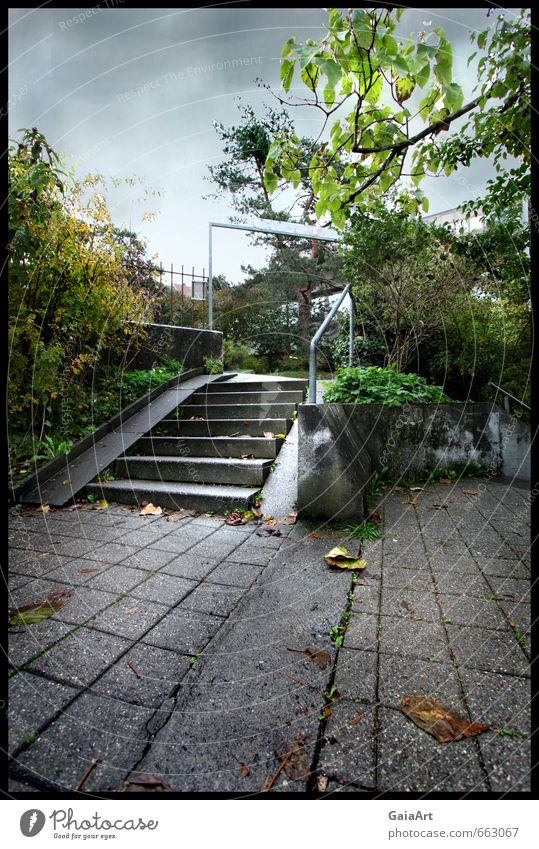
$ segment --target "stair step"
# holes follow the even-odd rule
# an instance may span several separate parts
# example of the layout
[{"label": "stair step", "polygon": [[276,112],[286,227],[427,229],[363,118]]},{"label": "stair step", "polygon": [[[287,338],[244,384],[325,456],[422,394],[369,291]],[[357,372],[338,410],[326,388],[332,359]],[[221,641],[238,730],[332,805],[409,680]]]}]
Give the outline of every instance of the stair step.
[{"label": "stair step", "polygon": [[247,421],[240,419],[203,419],[199,420],[177,419],[163,419],[154,429],[171,435],[187,437],[230,437],[234,436],[241,437],[263,437],[265,432],[270,432],[276,435],[281,433],[287,434],[292,424],[291,419],[281,418],[274,418],[254,419]]},{"label": "stair step", "polygon": [[223,392],[254,391],[305,391],[309,382],[305,379],[288,378],[281,378],[274,380],[265,380],[260,379],[251,381],[237,381],[233,380],[225,382],[219,382],[215,384],[209,384],[207,387],[208,394],[214,391],[219,393]]},{"label": "stair step", "polygon": [[219,419],[223,418],[240,419],[250,421],[254,419],[275,418],[289,418],[296,409],[296,404],[285,404],[274,403],[270,404],[235,404],[215,405],[211,404],[191,405],[186,405],[181,408],[185,417],[198,416],[209,419]]},{"label": "stair step", "polygon": [[275,459],[283,443],[283,438],[263,438],[215,436],[152,436],[140,438],[129,450],[130,456],[137,455],[208,457],[240,458],[244,455],[252,455],[256,458],[264,458]]},{"label": "stair step", "polygon": [[302,390],[288,391],[272,390],[274,391],[252,391],[222,392],[209,392],[211,393],[200,392],[194,393],[188,400],[187,404],[208,404],[212,405],[217,404],[238,404],[289,403],[293,404],[300,403],[304,400],[304,394]]},{"label": "stair step", "polygon": [[179,482],[180,481],[209,484],[262,485],[270,470],[272,459],[258,459],[248,460],[208,457],[193,457],[159,456],[140,457],[126,456],[118,459],[115,464],[116,473],[123,477],[131,479],[154,480]]},{"label": "stair step", "polygon": [[259,487],[222,486],[130,479],[87,484],[86,491],[107,500],[124,504],[139,505],[150,503],[173,511],[183,507],[203,512],[221,513],[234,510],[247,510],[253,502]]}]

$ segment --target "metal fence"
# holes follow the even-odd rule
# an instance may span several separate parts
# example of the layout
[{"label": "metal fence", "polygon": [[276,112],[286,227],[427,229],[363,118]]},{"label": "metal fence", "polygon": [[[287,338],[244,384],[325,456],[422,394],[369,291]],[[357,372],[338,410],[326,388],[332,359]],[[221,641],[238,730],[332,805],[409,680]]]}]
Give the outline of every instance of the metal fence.
[{"label": "metal fence", "polygon": [[[198,325],[205,326],[205,311],[198,310],[197,305],[205,303],[207,299],[207,291],[208,277],[205,272],[205,268],[202,269],[202,274],[195,273],[194,265],[189,273],[181,264],[181,271],[174,270],[174,264],[170,263],[170,270],[166,269],[161,261],[155,269],[159,275],[159,280],[164,289],[169,288],[170,292],[169,299],[169,312],[170,324],[175,323],[173,319],[175,312],[181,315],[181,325],[190,317],[190,326],[194,327]],[[173,307],[176,299],[176,309]],[[174,298],[175,293],[178,297]]]}]

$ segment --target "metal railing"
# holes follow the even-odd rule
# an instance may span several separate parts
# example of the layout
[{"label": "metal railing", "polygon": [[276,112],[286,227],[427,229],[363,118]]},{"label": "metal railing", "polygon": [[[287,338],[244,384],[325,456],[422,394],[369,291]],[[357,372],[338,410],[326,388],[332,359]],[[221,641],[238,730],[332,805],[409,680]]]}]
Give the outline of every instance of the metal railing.
[{"label": "metal railing", "polygon": [[501,387],[491,381],[488,385],[494,388],[503,395],[504,408],[507,413],[510,413],[510,401],[511,401],[519,405],[527,411],[529,412],[531,408],[519,399],[514,396],[510,393],[505,390]]},{"label": "metal railing", "polygon": [[354,304],[351,292],[351,284],[348,284],[344,289],[319,328],[311,340],[310,345],[309,372],[309,394],[308,403],[316,403],[316,374],[317,370],[316,357],[318,344],[338,310],[346,295],[350,294],[349,339],[349,365],[352,366],[353,351]]}]

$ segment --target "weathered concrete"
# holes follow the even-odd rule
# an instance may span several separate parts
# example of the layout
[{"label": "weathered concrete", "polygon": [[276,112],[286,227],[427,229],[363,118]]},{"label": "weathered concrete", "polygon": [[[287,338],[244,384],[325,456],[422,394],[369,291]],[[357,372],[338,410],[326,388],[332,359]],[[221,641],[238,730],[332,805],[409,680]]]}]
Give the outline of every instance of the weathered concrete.
[{"label": "weathered concrete", "polygon": [[[416,494],[386,491],[377,508],[383,517],[382,539],[362,544],[366,567],[355,582],[350,573],[326,567],[323,554],[339,543],[357,554],[359,542],[340,529],[301,520],[295,527],[275,525],[281,536],[259,536],[256,522],[232,528],[216,517],[143,517],[125,508],[11,512],[10,604],[25,605],[57,589],[73,588],[73,595],[53,618],[25,629],[10,629],[12,793],[72,791],[96,757],[99,761],[83,788],[90,793],[121,791],[128,776],[152,772],[177,791],[251,793],[277,793],[314,791],[320,784],[329,793],[529,791],[530,688],[528,635],[519,629],[529,613],[528,512],[526,493],[506,480],[466,480],[451,485],[435,484]],[[476,738],[442,745],[402,714],[400,700],[411,693],[432,697],[492,729]],[[342,648],[335,645],[329,632],[342,621],[343,610],[351,613]],[[307,647],[328,652],[323,669],[303,652]],[[495,556],[501,543],[505,557]]]},{"label": "weathered concrete", "polygon": [[[489,403],[429,405],[407,404],[395,409],[379,404],[364,405],[360,404],[301,405],[298,411],[299,430],[298,505],[301,516],[362,520],[363,516],[363,498],[366,486],[372,474],[386,467],[388,476],[393,479],[417,478],[436,468],[462,470],[469,466],[481,466],[494,475],[505,471],[505,462],[511,474],[517,469],[518,457],[523,458],[530,444],[526,440],[526,427]],[[518,467],[519,476],[525,474],[524,464]]]},{"label": "weathered concrete", "polygon": [[222,436],[237,437],[241,434],[246,437],[263,437],[265,432],[270,432],[275,434],[288,433],[292,423],[291,419],[281,418],[254,418],[250,420],[222,418],[220,419],[189,420],[175,419],[165,419],[159,423],[157,430],[161,433],[168,433],[175,436],[194,437],[201,437],[205,436],[214,437]]},{"label": "weathered concrete", "polygon": [[222,332],[203,329],[152,324],[144,327],[147,337],[138,343],[139,350],[130,364],[130,368],[148,369],[163,362],[164,360],[172,358],[178,360],[186,369],[203,367],[205,357],[217,359],[221,358],[223,336]]}]

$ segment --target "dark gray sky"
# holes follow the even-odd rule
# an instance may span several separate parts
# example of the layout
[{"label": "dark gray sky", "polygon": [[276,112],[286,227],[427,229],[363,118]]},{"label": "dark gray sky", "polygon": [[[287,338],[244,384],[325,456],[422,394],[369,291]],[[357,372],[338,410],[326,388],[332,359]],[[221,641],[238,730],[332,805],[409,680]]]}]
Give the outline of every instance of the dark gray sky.
[{"label": "dark gray sky", "polygon": [[[165,265],[207,267],[207,220],[227,220],[231,210],[226,204],[202,199],[212,188],[203,179],[208,166],[223,158],[212,122],[236,123],[238,114],[233,101],[239,96],[258,111],[273,98],[253,82],[258,76],[278,90],[280,48],[291,34],[302,40],[320,35],[327,14],[321,9],[226,9],[127,9],[117,0],[105,0],[94,7],[66,9],[19,9],[10,11],[10,136],[22,127],[37,126],[50,142],[81,173],[94,171],[115,177],[139,176],[143,183],[115,190],[108,198],[116,224],[130,226],[147,238],[150,254],[157,254]],[[468,32],[493,24],[485,9],[408,10],[402,17],[400,31],[404,35],[424,29],[423,21],[443,27],[453,44],[455,77],[469,96],[474,84],[474,72],[466,67],[466,57],[472,52]],[[445,210],[480,192],[490,172],[487,162],[449,178],[425,180],[422,186],[430,198],[430,212]],[[249,246],[247,234],[217,230],[214,273],[223,272],[234,281],[241,278],[241,262],[262,263],[263,250]],[[316,135],[319,128],[318,115],[295,112],[299,134]],[[148,210],[157,214],[154,221],[142,220]],[[160,196],[144,197],[147,189]]]}]

